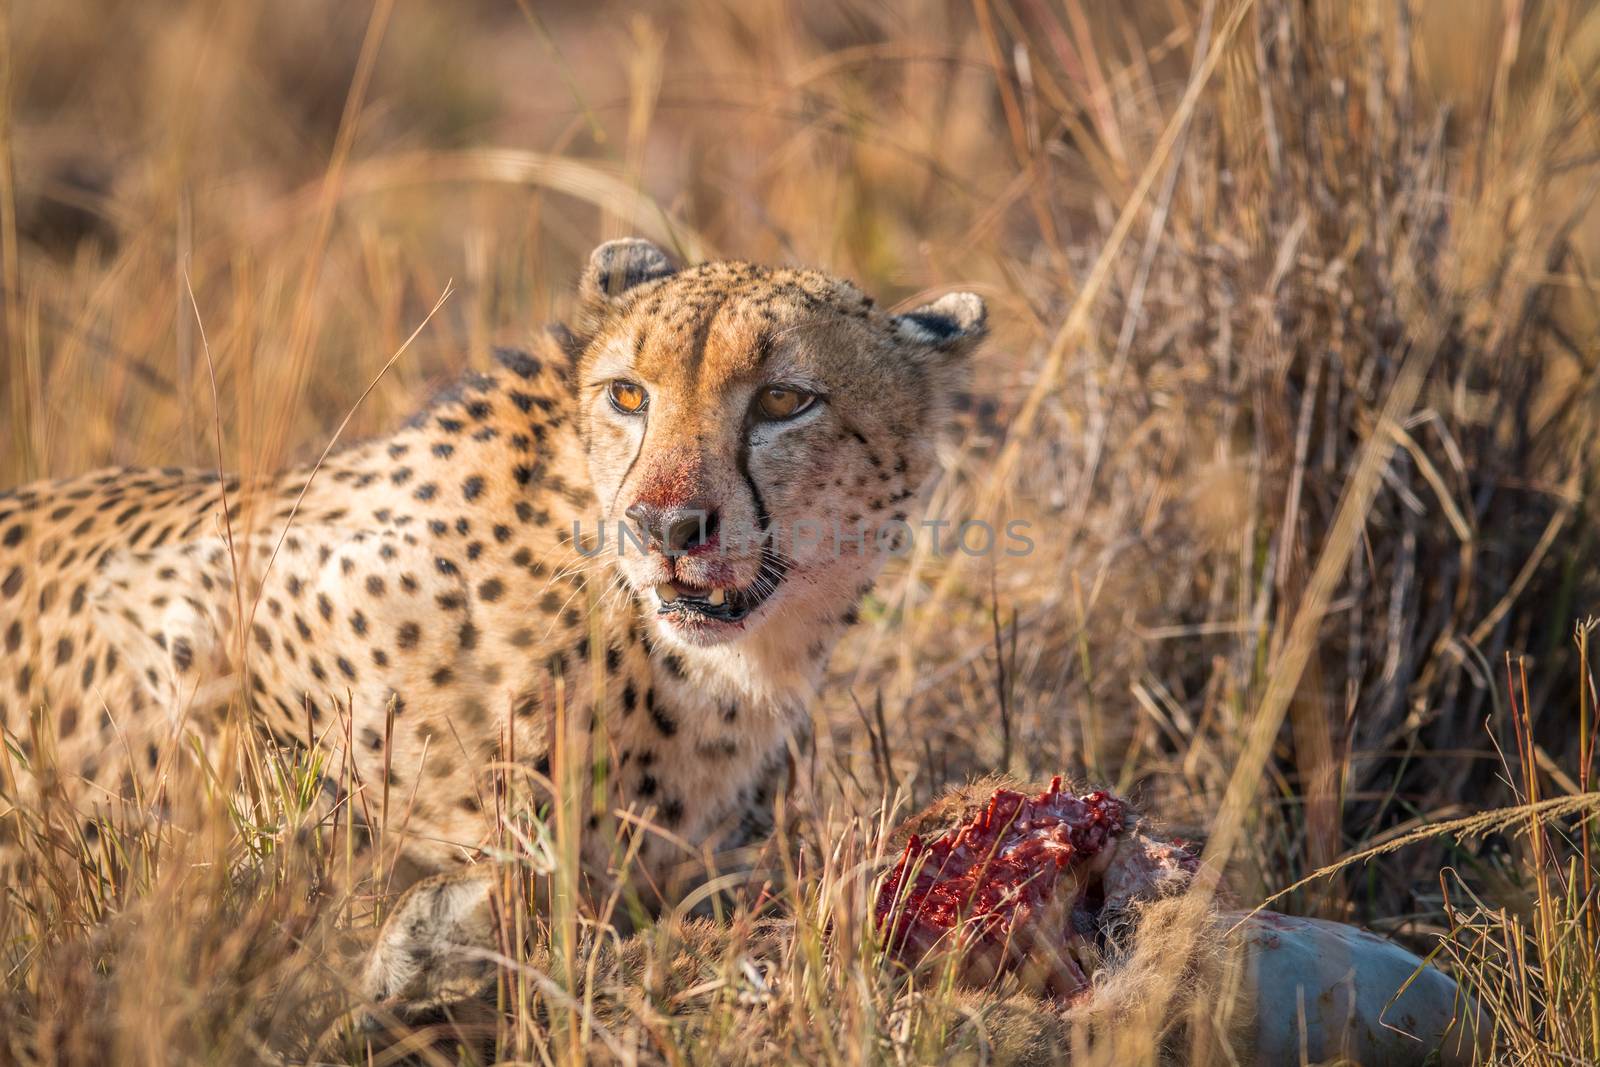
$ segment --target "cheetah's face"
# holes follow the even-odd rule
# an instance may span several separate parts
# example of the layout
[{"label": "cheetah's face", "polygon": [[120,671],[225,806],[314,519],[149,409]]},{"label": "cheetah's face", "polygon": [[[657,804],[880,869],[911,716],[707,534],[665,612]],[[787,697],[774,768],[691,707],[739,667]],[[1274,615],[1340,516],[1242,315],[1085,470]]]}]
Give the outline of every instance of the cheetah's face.
[{"label": "cheetah's face", "polygon": [[720,262],[676,271],[661,250],[641,240],[603,244],[593,256],[583,281],[588,323],[577,383],[581,428],[604,534],[603,550],[670,637],[692,645],[712,645],[741,639],[775,617],[808,621],[843,616],[877,569],[933,464],[933,444],[965,375],[966,355],[984,332],[984,305],[973,293],[955,293],[903,315],[886,315],[851,284],[809,271]]}]

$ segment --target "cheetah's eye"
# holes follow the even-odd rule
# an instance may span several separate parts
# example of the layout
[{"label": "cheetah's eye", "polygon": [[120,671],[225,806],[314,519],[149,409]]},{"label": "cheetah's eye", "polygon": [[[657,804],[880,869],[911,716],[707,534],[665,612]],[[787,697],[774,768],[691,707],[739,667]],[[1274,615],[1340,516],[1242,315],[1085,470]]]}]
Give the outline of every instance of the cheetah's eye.
[{"label": "cheetah's eye", "polygon": [[762,388],[757,396],[756,404],[761,416],[772,421],[784,421],[795,417],[812,406],[817,399],[816,395],[792,387],[775,385]]},{"label": "cheetah's eye", "polygon": [[608,397],[611,404],[616,410],[624,414],[638,414],[644,411],[648,402],[648,395],[643,387],[633,382],[623,379],[617,379],[610,382],[608,388]]}]

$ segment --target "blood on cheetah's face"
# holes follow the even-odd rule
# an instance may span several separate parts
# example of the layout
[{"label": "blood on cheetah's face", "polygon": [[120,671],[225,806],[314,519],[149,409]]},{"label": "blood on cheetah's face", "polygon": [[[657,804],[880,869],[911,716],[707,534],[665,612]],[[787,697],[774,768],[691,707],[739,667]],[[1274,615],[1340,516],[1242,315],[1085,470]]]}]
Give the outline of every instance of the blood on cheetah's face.
[{"label": "blood on cheetah's face", "polygon": [[843,617],[898,539],[908,534],[912,497],[932,470],[935,439],[965,378],[967,355],[984,333],[984,305],[973,293],[954,293],[903,315],[886,315],[853,285],[815,272],[724,261],[678,270],[655,245],[633,239],[603,244],[592,256],[582,283],[586,319],[577,379],[580,426],[600,515],[601,553],[614,562],[665,633],[687,644],[705,646],[740,640],[777,617],[807,622]]}]

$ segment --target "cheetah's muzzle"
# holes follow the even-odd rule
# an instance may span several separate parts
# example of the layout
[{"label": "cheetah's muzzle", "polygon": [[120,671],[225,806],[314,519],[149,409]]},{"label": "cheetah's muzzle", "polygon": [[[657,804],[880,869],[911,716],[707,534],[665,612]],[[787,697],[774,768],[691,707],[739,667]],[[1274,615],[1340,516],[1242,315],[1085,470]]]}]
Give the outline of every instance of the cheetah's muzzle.
[{"label": "cheetah's muzzle", "polygon": [[658,615],[691,625],[703,621],[733,624],[742,622],[777,591],[790,569],[788,562],[768,545],[764,550],[756,578],[747,586],[736,589],[698,589],[675,580],[655,587]]}]

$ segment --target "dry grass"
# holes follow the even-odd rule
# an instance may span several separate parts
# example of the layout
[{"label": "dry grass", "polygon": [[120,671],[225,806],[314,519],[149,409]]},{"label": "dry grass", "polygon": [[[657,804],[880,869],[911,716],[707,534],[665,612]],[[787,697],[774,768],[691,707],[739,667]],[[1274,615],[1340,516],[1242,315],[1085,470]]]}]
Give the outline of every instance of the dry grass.
[{"label": "dry grass", "polygon": [[[689,6],[20,1],[0,8],[0,269],[5,277],[0,484],[138,462],[258,470],[314,455],[449,285],[455,292],[355,411],[349,436],[391,426],[437,380],[565,311],[573,269],[596,239],[641,232],[685,253],[820,263],[892,301],[958,282],[984,292],[997,330],[933,501],[940,515],[1030,520],[1037,548],[1021,559],[922,553],[894,567],[835,666],[767,887],[795,923],[774,939],[736,907],[735,928],[772,948],[768,972],[752,972],[725,938],[690,976],[639,965],[608,987],[596,937],[566,905],[541,918],[549,956],[507,960],[505,1009],[486,1022],[494,1048],[519,1061],[576,1063],[593,1047],[645,1062],[891,1062],[1028,1057],[1054,1033],[1026,1004],[897,985],[864,919],[889,815],[977,772],[1075,773],[1133,793],[1169,822],[1206,830],[1246,904],[1295,884],[1278,905],[1388,929],[1467,978],[1495,1013],[1503,1063],[1600,1063],[1593,696],[1585,654],[1600,558],[1592,520],[1600,324],[1600,9],[1577,0],[1225,0],[710,3]],[[348,896],[307,892],[347,860],[352,810],[315,822],[316,755],[289,758],[243,733],[222,767],[175,767],[164,795],[195,810],[166,828],[110,827],[93,843],[50,814],[28,824],[45,873],[0,898],[0,1063],[366,1061],[373,1052],[346,1026],[342,933],[382,886],[383,869]],[[505,847],[534,868],[572,842],[559,810],[548,825],[509,804]],[[1104,1043],[1073,1062],[1135,1062],[1155,1055],[1148,1027],[1137,1049]],[[1514,815],[1442,825],[1502,806]]]}]

